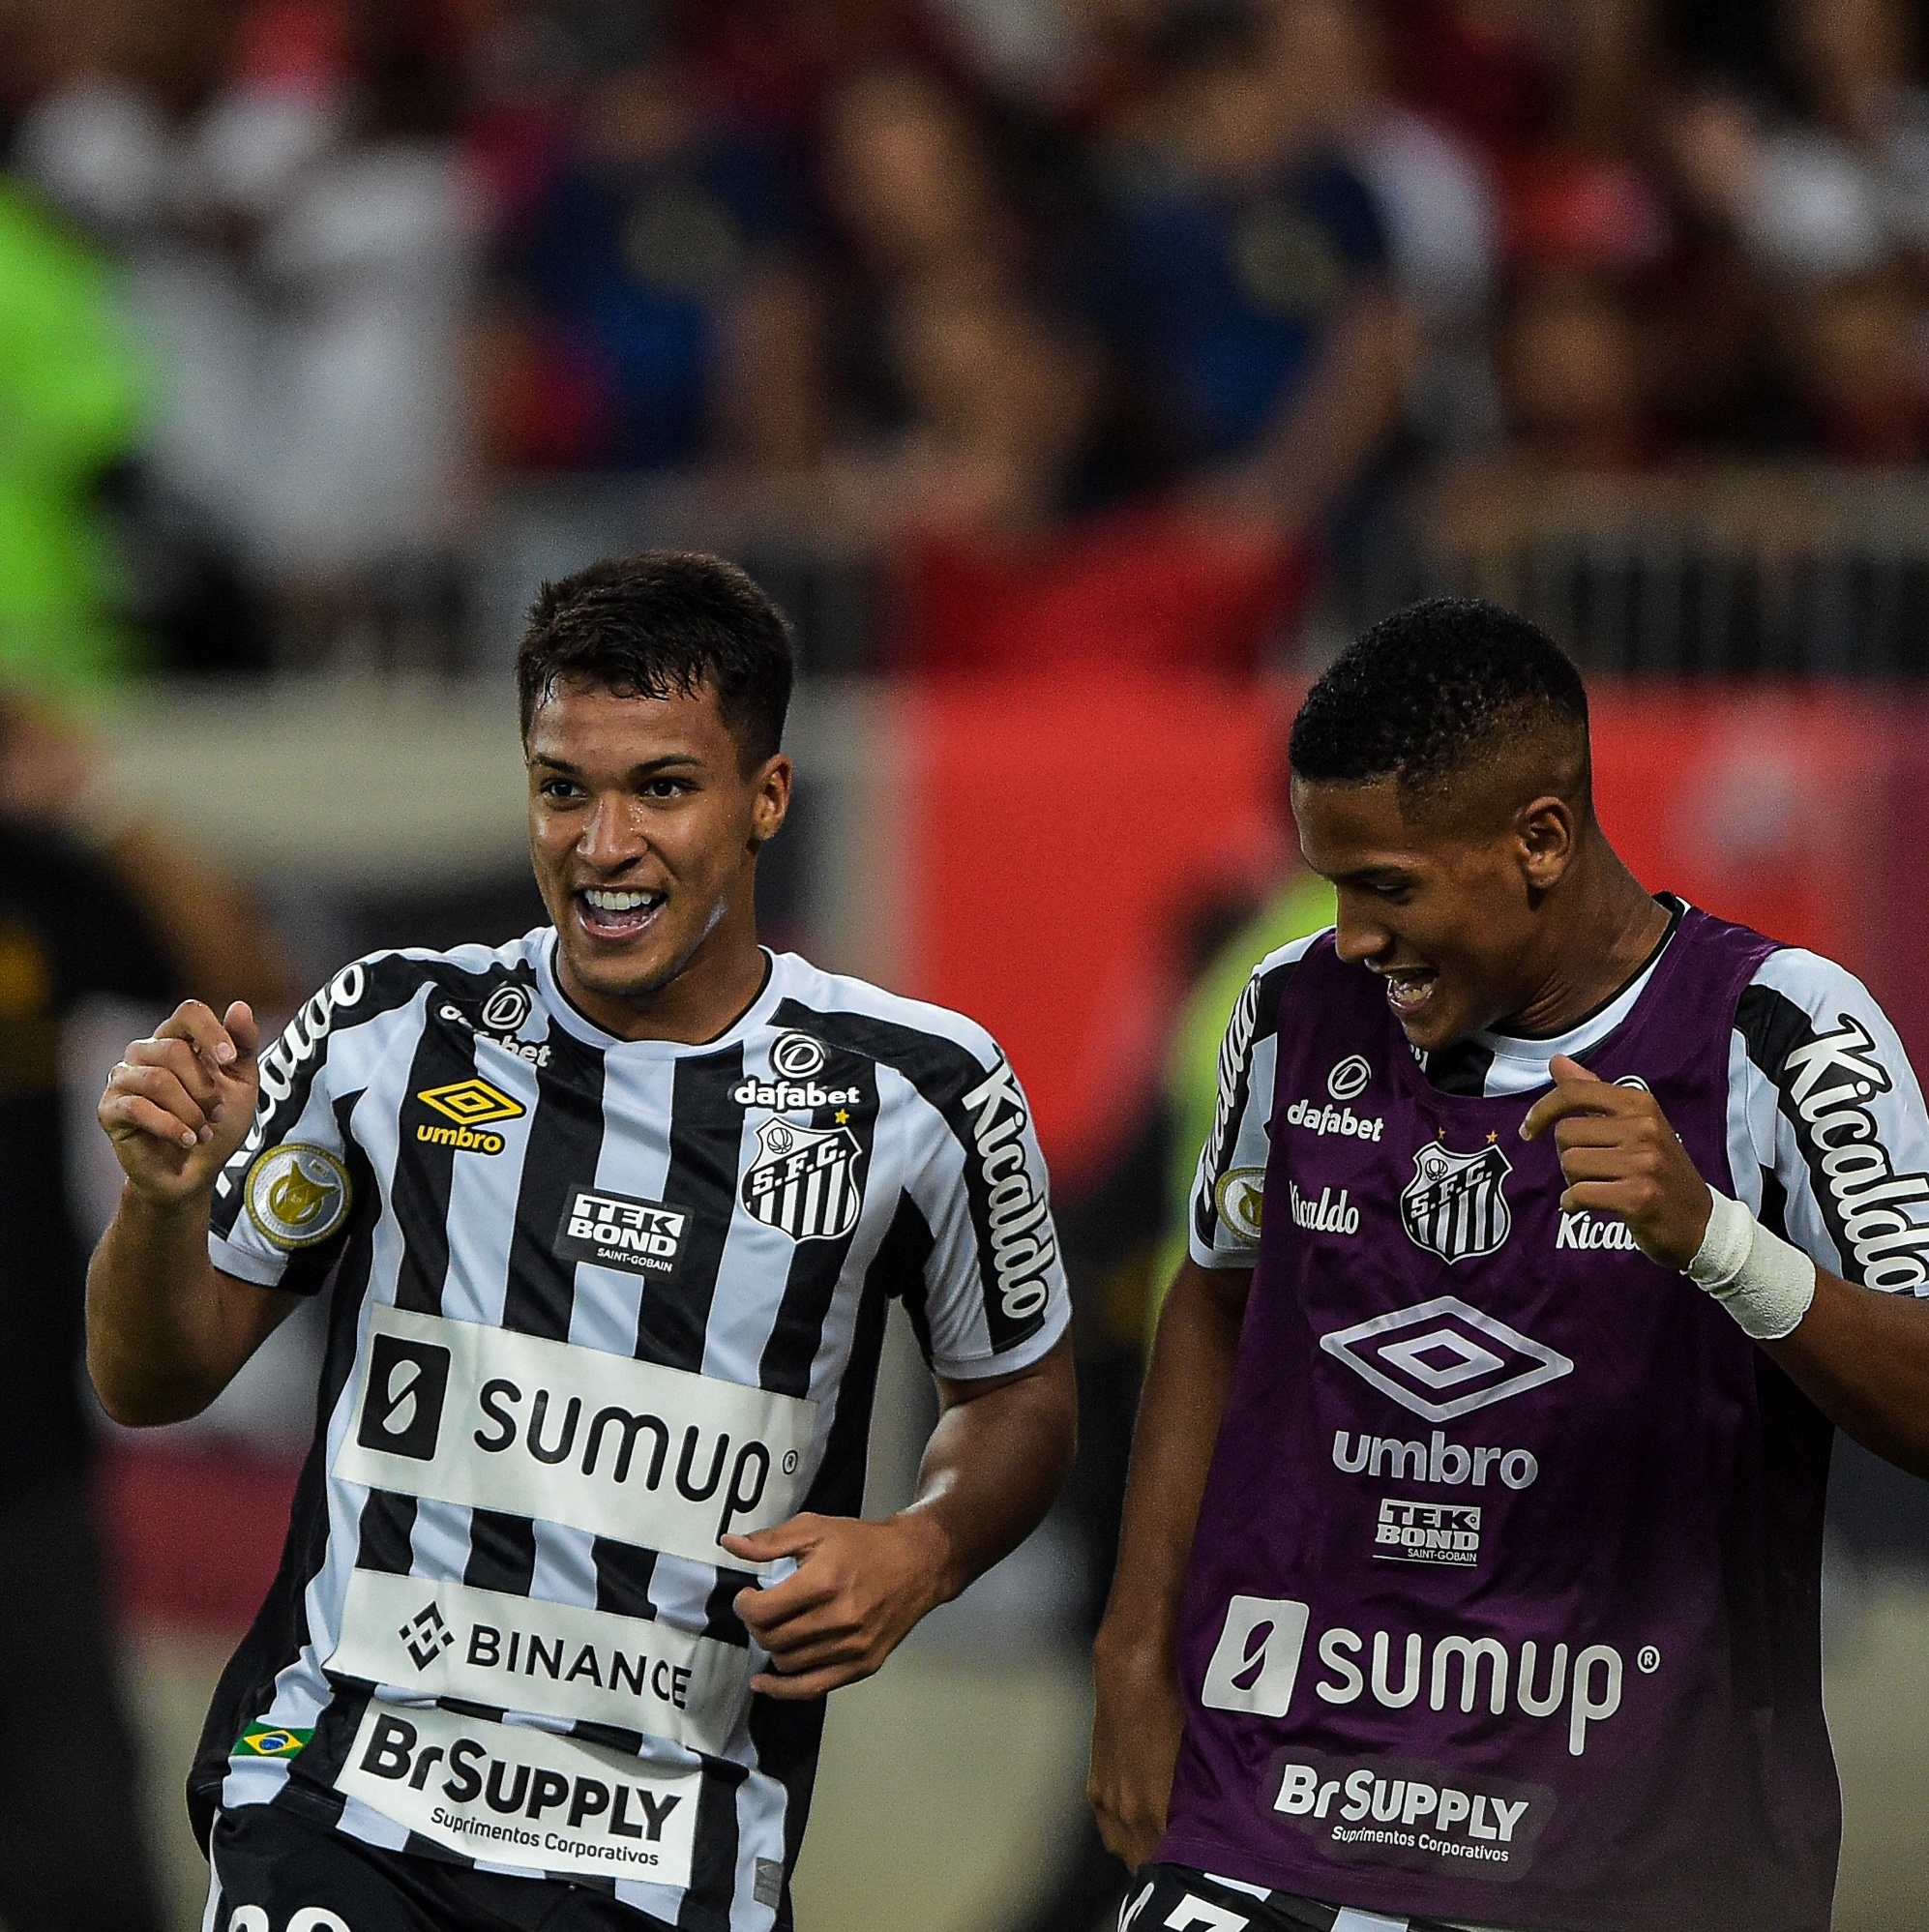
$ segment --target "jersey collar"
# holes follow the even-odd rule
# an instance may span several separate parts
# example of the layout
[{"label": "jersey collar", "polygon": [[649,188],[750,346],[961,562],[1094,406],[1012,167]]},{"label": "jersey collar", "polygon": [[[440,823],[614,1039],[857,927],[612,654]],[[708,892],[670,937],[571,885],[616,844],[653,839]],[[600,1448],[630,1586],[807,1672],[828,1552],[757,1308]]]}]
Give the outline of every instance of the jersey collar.
[{"label": "jersey collar", "polygon": [[759,946],[766,963],[764,984],[756,998],[729,1027],[712,1039],[696,1043],[657,1039],[628,1040],[608,1032],[579,1011],[561,989],[553,965],[558,936],[553,927],[543,929],[535,952],[536,984],[552,1025],[597,1050],[641,1058],[670,1059],[710,1053],[734,1045],[769,1022],[784,996],[785,958]]}]

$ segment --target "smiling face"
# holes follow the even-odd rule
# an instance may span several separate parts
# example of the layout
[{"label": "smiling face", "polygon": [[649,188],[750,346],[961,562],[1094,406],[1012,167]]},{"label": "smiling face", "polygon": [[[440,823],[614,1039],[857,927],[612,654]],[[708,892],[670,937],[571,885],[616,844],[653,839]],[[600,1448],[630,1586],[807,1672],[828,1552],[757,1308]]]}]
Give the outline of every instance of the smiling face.
[{"label": "smiling face", "polygon": [[791,762],[780,754],[744,770],[738,741],[724,722],[711,685],[661,698],[624,696],[582,680],[564,678],[534,707],[526,739],[531,853],[539,888],[558,934],[558,971],[565,990],[591,1019],[624,1037],[662,1032],[700,1039],[722,1029],[755,996],[762,968],[756,942],[753,888],[757,851],[783,824],[791,787]]},{"label": "smiling face", "polygon": [[1454,808],[1416,813],[1404,804],[1395,779],[1357,784],[1314,784],[1295,778],[1291,792],[1303,854],[1311,867],[1334,882],[1338,895],[1337,947],[1341,957],[1382,975],[1389,1006],[1413,1046],[1436,1052],[1528,1008],[1545,976],[1552,924],[1541,909],[1573,864],[1580,827],[1574,808],[1557,795],[1541,795],[1510,811],[1488,796],[1455,801]]}]

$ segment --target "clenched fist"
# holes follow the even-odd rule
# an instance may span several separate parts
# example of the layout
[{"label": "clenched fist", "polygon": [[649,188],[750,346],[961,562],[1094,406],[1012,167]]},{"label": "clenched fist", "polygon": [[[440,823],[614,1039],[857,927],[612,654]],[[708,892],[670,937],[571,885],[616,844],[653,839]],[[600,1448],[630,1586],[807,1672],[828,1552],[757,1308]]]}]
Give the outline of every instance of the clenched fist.
[{"label": "clenched fist", "polygon": [[207,1192],[247,1133],[256,1102],[258,1029],[250,1006],[237,1000],[220,1020],[206,1003],[184,1001],[152,1036],[133,1042],[111,1072],[96,1113],[135,1193],[155,1207],[176,1207]]}]

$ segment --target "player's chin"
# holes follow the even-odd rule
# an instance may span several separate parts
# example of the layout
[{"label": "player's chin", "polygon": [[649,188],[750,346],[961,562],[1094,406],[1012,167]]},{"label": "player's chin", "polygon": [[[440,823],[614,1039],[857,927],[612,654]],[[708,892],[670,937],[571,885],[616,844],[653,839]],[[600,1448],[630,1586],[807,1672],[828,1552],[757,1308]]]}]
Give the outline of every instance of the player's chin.
[{"label": "player's chin", "polygon": [[619,998],[646,997],[660,992],[678,972],[678,951],[671,936],[654,930],[628,941],[590,936],[579,931],[566,936],[563,945],[579,982],[598,995]]}]

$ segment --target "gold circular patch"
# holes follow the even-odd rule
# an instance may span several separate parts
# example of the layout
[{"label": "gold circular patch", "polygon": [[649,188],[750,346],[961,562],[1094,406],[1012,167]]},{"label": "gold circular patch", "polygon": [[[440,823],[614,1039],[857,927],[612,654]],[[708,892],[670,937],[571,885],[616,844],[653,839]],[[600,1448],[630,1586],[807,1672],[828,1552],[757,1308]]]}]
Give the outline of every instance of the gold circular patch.
[{"label": "gold circular patch", "polygon": [[1215,1191],[1215,1204],[1222,1222],[1238,1241],[1257,1245],[1261,1238],[1265,1173],[1263,1167],[1232,1168],[1220,1180]]},{"label": "gold circular patch", "polygon": [[326,1239],[343,1224],[351,1203],[351,1183],[343,1164],[329,1150],[307,1144],[286,1143],[261,1153],[250,1169],[245,1185],[245,1200],[250,1219],[267,1240],[285,1251],[306,1248]]}]

